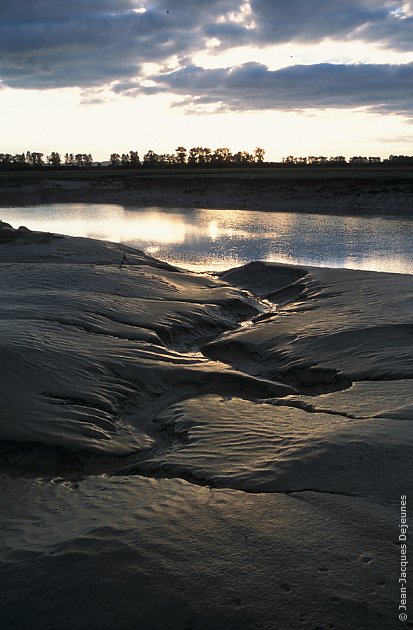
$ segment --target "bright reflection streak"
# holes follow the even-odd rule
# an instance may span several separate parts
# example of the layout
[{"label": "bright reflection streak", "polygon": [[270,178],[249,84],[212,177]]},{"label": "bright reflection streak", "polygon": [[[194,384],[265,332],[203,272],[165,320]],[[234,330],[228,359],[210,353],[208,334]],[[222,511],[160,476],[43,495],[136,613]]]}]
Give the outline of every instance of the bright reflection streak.
[{"label": "bright reflection streak", "polygon": [[210,221],[208,230],[210,238],[215,241],[219,236],[219,231],[218,222],[214,220]]},{"label": "bright reflection streak", "polygon": [[[168,258],[167,261],[171,264],[179,267],[183,267],[187,270],[201,273],[206,272],[216,272],[228,270],[228,269],[242,266],[247,261],[234,257],[215,257],[211,256],[204,259],[200,262],[193,263],[188,260],[184,260],[177,258]],[[145,253],[149,253],[148,250],[145,249]]]},{"label": "bright reflection streak", "polygon": [[129,208],[117,205],[68,204],[20,208],[2,208],[0,217],[14,226],[25,225],[31,229],[80,236],[84,236],[127,243],[178,266],[199,271],[221,270],[241,265],[251,260],[262,260],[295,264],[350,268],[413,274],[413,243],[410,237],[411,229],[410,219],[401,217],[365,217],[304,214],[289,212],[256,212],[240,210]]},{"label": "bright reflection streak", "polygon": [[[66,204],[58,204],[15,209],[11,208],[2,209],[3,220],[10,221],[17,225],[23,223],[31,229],[42,231],[52,231],[56,233],[81,236],[117,242],[127,242],[138,240],[163,244],[176,244],[183,243],[192,236],[202,236],[205,232],[204,226],[189,222],[185,212],[164,212],[156,208],[141,209],[137,211],[126,211],[122,206],[112,205],[96,206],[92,204],[67,204],[71,207],[68,214]],[[217,211],[221,216],[209,221],[209,235],[212,240],[225,236],[244,238],[249,238],[250,234],[247,230],[237,229],[231,221],[230,226],[220,226],[220,222],[228,221],[231,211],[225,211],[221,212]]]},{"label": "bright reflection streak", "polygon": [[292,257],[277,255],[266,258],[266,262],[271,262],[285,264],[293,264],[307,266],[312,266],[328,268],[341,268],[389,273],[409,274],[413,274],[413,263],[408,259],[400,259],[395,257],[382,260],[378,258],[366,258],[366,260],[355,260],[351,258],[345,259],[341,265],[334,259],[317,262],[306,259],[299,259]]}]

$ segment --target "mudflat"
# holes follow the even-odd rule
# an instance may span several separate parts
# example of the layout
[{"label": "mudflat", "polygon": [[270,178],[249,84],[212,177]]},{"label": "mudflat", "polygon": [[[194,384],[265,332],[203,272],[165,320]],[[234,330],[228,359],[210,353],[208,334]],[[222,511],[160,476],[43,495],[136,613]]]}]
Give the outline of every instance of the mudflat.
[{"label": "mudflat", "polygon": [[267,629],[316,628],[388,630],[398,624],[401,495],[411,496],[412,478],[413,276],[305,267],[256,262],[212,276],[186,272],[121,244],[36,233],[0,224],[0,337],[2,396],[0,423],[1,480],[0,538],[0,621],[4,628],[80,629],[185,628]]}]

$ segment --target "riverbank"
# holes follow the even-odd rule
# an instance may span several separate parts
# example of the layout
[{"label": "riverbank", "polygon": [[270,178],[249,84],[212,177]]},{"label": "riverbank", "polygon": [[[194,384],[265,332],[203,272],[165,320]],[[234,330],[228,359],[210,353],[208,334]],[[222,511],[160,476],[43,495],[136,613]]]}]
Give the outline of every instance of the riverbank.
[{"label": "riverbank", "polygon": [[143,628],[257,630],[332,627],[336,630],[386,630],[394,627],[400,595],[398,584],[400,495],[411,495],[413,431],[411,384],[413,369],[412,276],[262,263],[253,263],[221,273],[219,278],[186,272],[121,244],[18,230],[0,225],[0,332],[2,411],[0,419],[1,563],[0,623],[9,630],[90,630]]},{"label": "riverbank", "polygon": [[29,205],[52,203],[113,203],[136,207],[154,206],[259,210],[266,211],[291,211],[315,213],[368,215],[393,213],[411,216],[413,209],[413,175],[411,169],[398,170],[392,169],[290,169],[248,169],[236,171],[178,171],[173,174],[169,171],[105,171],[99,169],[82,172],[47,171],[0,174],[0,206]]}]

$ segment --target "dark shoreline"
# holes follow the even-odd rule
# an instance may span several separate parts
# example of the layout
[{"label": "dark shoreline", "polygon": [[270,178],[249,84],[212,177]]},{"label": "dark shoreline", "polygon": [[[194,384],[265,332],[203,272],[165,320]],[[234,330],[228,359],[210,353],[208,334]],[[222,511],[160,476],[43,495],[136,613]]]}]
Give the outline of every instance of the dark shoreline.
[{"label": "dark shoreline", "polygon": [[295,169],[285,169],[278,171],[270,170],[229,172],[182,172],[172,174],[166,171],[151,172],[109,171],[64,172],[60,171],[9,173],[0,173],[0,207],[20,205],[25,206],[55,203],[106,203],[121,204],[127,208],[155,206],[169,207],[214,208],[233,210],[253,210],[355,215],[378,215],[413,216],[413,177],[411,171],[374,171],[350,170],[343,172],[331,169],[308,172],[299,172]]}]

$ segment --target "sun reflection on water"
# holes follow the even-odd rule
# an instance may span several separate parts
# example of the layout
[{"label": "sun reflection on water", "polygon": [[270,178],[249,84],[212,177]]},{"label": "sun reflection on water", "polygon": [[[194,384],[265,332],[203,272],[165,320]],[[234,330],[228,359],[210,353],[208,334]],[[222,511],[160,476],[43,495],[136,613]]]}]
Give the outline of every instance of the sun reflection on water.
[{"label": "sun reflection on water", "polygon": [[25,225],[31,229],[100,239],[126,243],[179,266],[199,271],[221,270],[253,260],[262,260],[294,264],[340,267],[413,274],[413,248],[410,219],[401,217],[364,217],[237,210],[138,208],[134,209],[112,204],[55,204],[41,206],[6,208],[1,209],[1,218],[14,226]]}]

